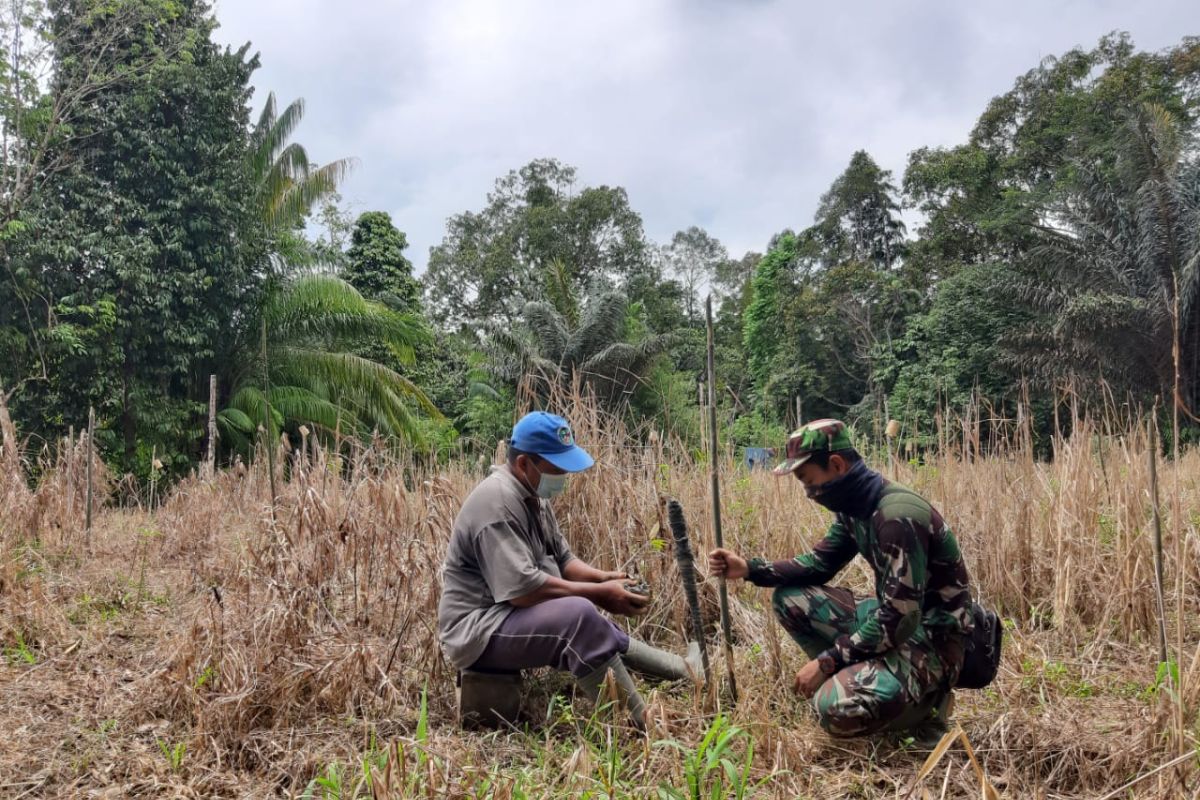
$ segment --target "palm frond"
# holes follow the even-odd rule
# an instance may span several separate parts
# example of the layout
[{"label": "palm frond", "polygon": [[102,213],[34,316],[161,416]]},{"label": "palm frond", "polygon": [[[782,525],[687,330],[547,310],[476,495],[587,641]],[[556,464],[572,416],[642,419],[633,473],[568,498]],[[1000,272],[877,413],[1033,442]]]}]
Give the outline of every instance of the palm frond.
[{"label": "palm frond", "polygon": [[413,440],[419,435],[419,427],[408,406],[409,401],[414,402],[426,415],[436,419],[444,418],[425,393],[408,379],[385,366],[352,353],[334,352],[290,346],[280,347],[277,356],[277,371],[287,384],[308,388],[308,383],[315,380],[330,388],[329,400],[339,405],[350,404],[364,426],[376,426],[385,432]]},{"label": "palm frond", "polygon": [[412,363],[414,346],[432,341],[431,334],[419,316],[395,312],[379,303],[367,300],[347,281],[329,274],[311,273],[294,280],[268,300],[264,313],[272,338],[287,342],[299,340],[320,340],[343,344],[358,341],[378,341],[392,349],[403,362]]},{"label": "palm frond", "polygon": [[535,301],[526,304],[523,311],[523,319],[533,335],[538,354],[550,361],[561,363],[566,354],[569,333],[565,319],[554,306],[548,303]]},{"label": "palm frond", "polygon": [[345,409],[330,401],[307,388],[296,386],[273,386],[270,395],[272,408],[277,411],[286,424],[309,424],[321,427],[327,430],[358,431],[360,427],[359,420]]},{"label": "palm frond", "polygon": [[[247,384],[238,388],[230,399],[227,417],[251,423],[249,434],[263,429],[264,421],[270,422],[265,431],[269,441],[277,440],[285,421],[277,408],[270,407],[269,417],[266,410],[269,406],[267,397],[257,385]],[[233,412],[238,410],[246,419],[238,418]]]},{"label": "palm frond", "polygon": [[276,97],[272,91],[251,136],[253,175],[262,176],[270,166],[287,147],[287,143],[301,122],[305,112],[305,104],[303,98],[297,98],[278,115]]},{"label": "palm frond", "polygon": [[307,170],[302,174],[291,174],[286,184],[280,186],[278,192],[267,196],[266,212],[269,224],[277,228],[293,227],[300,224],[316,203],[334,193],[343,179],[357,164],[357,159],[341,159],[311,171]]},{"label": "palm frond", "polygon": [[265,166],[269,161],[269,150],[265,146],[271,131],[274,127],[277,116],[277,102],[275,92],[270,92],[267,97],[257,123],[251,130],[249,136],[249,142],[252,166],[255,168],[251,174],[256,176],[261,174]]},{"label": "palm frond", "polygon": [[572,335],[567,348],[567,360],[571,363],[582,364],[609,344],[620,340],[625,321],[628,303],[624,295],[616,292],[605,292],[586,306],[580,326]]}]

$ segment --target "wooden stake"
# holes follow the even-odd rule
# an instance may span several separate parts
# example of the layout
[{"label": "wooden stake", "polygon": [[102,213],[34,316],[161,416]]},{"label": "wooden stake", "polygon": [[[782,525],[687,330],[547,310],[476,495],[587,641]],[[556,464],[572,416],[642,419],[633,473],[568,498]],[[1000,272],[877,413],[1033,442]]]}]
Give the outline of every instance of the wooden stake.
[{"label": "wooden stake", "polygon": [[276,515],[276,507],[277,497],[275,477],[275,448],[278,444],[274,440],[271,432],[270,405],[269,397],[270,391],[270,384],[267,348],[267,328],[265,318],[261,325],[261,347],[264,401],[263,407],[264,421],[264,437],[266,444],[269,474],[269,482],[271,497],[271,515],[274,522]]},{"label": "wooden stake", "polygon": [[157,460],[156,453],[156,444],[152,446],[152,454],[150,476],[150,509],[152,513],[155,506],[155,502],[157,471],[156,464]]},{"label": "wooden stake", "polygon": [[89,406],[88,420],[86,478],[86,515],[85,519],[86,549],[90,551],[92,538],[93,500],[93,471],[94,449],[93,443],[94,435],[94,408]]},{"label": "wooden stake", "polygon": [[[707,356],[709,450],[712,508],[715,544],[719,548],[723,547],[723,536],[721,522],[718,467],[719,451],[716,411],[714,337],[711,295],[706,300]],[[726,580],[722,575],[718,581],[721,624],[728,678],[732,703],[737,704],[738,697],[731,642],[731,628]]]},{"label": "wooden stake", "polygon": [[1158,614],[1159,636],[1159,664],[1166,664],[1168,660],[1166,635],[1165,614],[1162,526],[1160,512],[1157,467],[1158,446],[1156,432],[1157,401],[1149,423],[1149,460],[1152,501],[1152,516],[1154,527],[1154,555],[1155,589]]},{"label": "wooden stake", "polygon": [[209,384],[208,435],[206,458],[206,472],[205,477],[212,478],[215,474],[215,463],[217,438],[216,417],[217,391],[217,375],[211,374]]},{"label": "wooden stake", "polygon": [[74,469],[75,464],[74,459],[75,435],[75,429],[73,425],[69,425],[69,430],[66,455],[67,503],[67,510],[73,509],[74,495],[76,485]]}]

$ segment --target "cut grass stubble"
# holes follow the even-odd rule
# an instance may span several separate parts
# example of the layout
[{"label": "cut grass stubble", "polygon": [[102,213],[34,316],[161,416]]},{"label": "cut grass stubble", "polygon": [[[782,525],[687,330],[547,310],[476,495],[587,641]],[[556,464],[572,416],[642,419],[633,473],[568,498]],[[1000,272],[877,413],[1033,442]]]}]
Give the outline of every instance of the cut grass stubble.
[{"label": "cut grass stubble", "polygon": [[[0,640],[4,644],[5,728],[17,732],[0,761],[0,781],[51,796],[103,785],[150,797],[172,787],[213,797],[262,792],[317,796],[415,796],[384,792],[399,769],[416,796],[695,796],[696,779],[743,771],[746,797],[893,797],[908,787],[924,760],[900,743],[831,740],[788,688],[804,657],[769,618],[769,593],[730,583],[734,661],[742,702],[696,697],[678,686],[649,689],[660,745],[555,697],[567,684],[552,674],[533,682],[528,730],[469,735],[454,728],[453,671],[442,659],[435,634],[440,563],[454,514],[482,473],[460,463],[430,471],[370,447],[336,459],[314,447],[276,459],[278,502],[272,512],[266,461],[178,484],[153,512],[108,508],[96,515],[89,554],[83,537],[83,448],[75,441],[46,459],[35,490],[11,468],[0,479]],[[1007,619],[1006,653],[998,683],[983,692],[960,692],[957,718],[991,781],[1006,797],[1097,797],[1196,746],[1198,536],[1194,517],[1164,526],[1164,590],[1182,606],[1166,620],[1172,665],[1159,669],[1147,436],[1139,428],[1108,436],[1078,418],[1071,437],[1055,441],[1053,462],[1038,462],[1020,436],[983,459],[948,440],[920,466],[892,461],[885,471],[932,499],[958,535],[979,594]],[[698,554],[712,546],[708,470],[667,437],[635,435],[580,397],[564,397],[559,404],[599,463],[573,480],[556,511],[576,553],[598,566],[633,569],[655,589],[649,614],[627,622],[632,634],[678,650],[689,626],[677,571],[669,550],[664,497],[682,501]],[[791,482],[738,471],[732,456],[722,466],[725,541],[744,553],[784,557],[804,551],[827,525],[827,516]],[[1197,508],[1200,453],[1158,463],[1163,487],[1180,486],[1181,497],[1161,510]],[[1138,784],[1140,796],[1176,796],[1196,765],[1187,759]],[[964,756],[945,756],[947,796],[978,796],[978,786]],[[72,612],[81,598],[113,596],[116,585],[131,599],[110,616]],[[717,594],[712,580],[700,586],[706,630],[717,636]],[[869,573],[859,561],[839,578],[861,594],[870,590]],[[111,484],[97,464],[102,497]]]}]

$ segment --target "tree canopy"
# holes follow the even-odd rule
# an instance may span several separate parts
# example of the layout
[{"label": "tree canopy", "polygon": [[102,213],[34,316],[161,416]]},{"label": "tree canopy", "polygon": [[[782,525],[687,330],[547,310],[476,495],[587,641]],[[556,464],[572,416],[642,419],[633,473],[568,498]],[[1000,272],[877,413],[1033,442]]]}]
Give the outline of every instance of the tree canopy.
[{"label": "tree canopy", "polygon": [[737,445],[776,445],[797,417],[840,416],[866,428],[892,416],[928,431],[941,412],[986,402],[1001,421],[1031,403],[1044,427],[1064,385],[1084,403],[1117,396],[1134,404],[1175,401],[1188,420],[1200,407],[1200,41],[1190,37],[1161,52],[1140,52],[1125,33],[1043,60],[984,107],[965,142],[914,149],[898,179],[868,151],[846,148],[844,169],[812,203],[812,217],[779,220],[779,231],[754,252],[733,253],[709,230],[689,224],[663,241],[650,241],[625,189],[551,158],[538,158],[499,177],[477,207],[452,215],[421,276],[410,259],[404,219],[376,209],[351,213],[336,190],[357,161],[349,157],[318,163],[298,139],[305,102],[282,105],[269,93],[255,111],[250,83],[259,59],[213,43],[213,10],[202,0],[18,0],[0,11],[0,42],[39,41],[41,48],[8,50],[0,69],[0,388],[21,431],[46,442],[98,411],[100,451],[118,470],[145,478],[154,453],[175,476],[190,470],[204,449],[209,374],[218,375],[222,458],[254,457],[255,445],[304,428],[322,438],[382,435],[399,448],[491,451],[525,403],[544,404],[557,390],[582,388],[638,430],[662,430],[693,447],[700,443],[699,382],[705,379],[704,299],[714,297],[718,410]]}]

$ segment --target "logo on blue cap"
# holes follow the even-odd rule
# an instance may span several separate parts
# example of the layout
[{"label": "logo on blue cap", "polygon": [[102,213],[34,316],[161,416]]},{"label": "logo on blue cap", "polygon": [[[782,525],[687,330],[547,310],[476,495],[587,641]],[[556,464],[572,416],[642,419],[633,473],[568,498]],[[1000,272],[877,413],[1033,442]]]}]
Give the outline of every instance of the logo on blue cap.
[{"label": "logo on blue cap", "polygon": [[570,427],[564,418],[541,411],[526,414],[514,427],[509,445],[517,450],[537,455],[559,468],[569,472],[577,472],[590,468],[595,460],[582,448],[577,445]]}]

